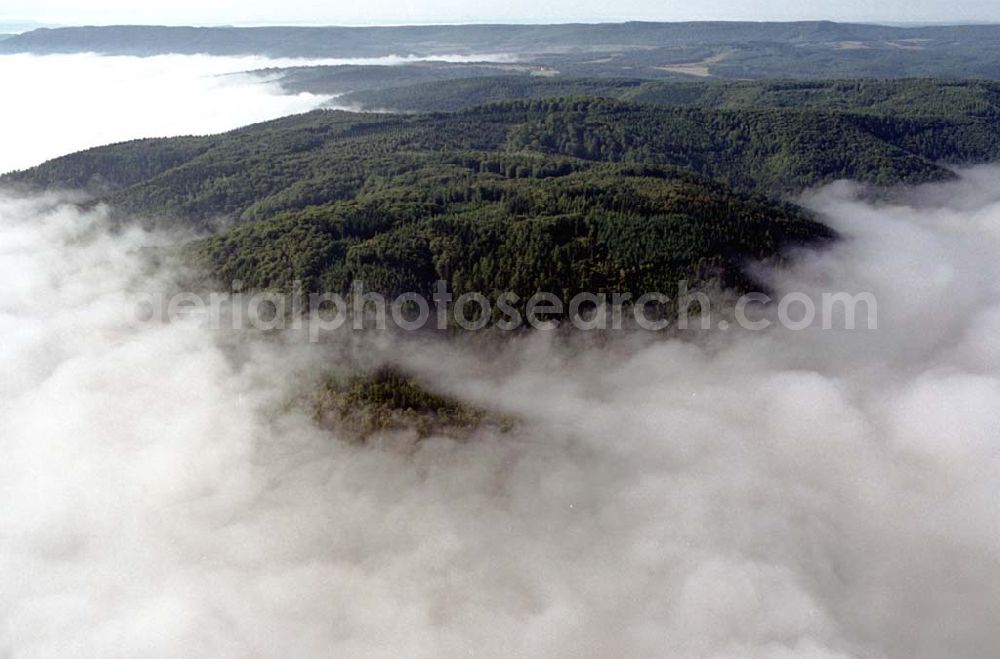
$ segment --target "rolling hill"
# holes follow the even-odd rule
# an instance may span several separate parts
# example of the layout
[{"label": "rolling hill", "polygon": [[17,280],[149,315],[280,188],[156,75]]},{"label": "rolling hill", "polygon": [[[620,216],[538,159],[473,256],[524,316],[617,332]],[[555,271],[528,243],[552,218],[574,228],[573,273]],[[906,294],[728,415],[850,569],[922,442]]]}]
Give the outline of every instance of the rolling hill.
[{"label": "rolling hill", "polygon": [[786,109],[714,109],[660,106],[591,98],[503,102],[449,114],[395,115],[318,111],[243,128],[223,135],[137,141],[88,150],[0,179],[0,183],[36,188],[69,187],[90,189],[96,200],[110,203],[121,219],[138,217],[162,224],[188,226],[210,235],[189,248],[219,281],[239,279],[256,288],[285,287],[300,279],[310,291],[346,291],[355,279],[383,293],[429,292],[436,279],[447,280],[455,292],[558,292],[669,291],[681,278],[742,289],[751,285],[743,273],[748,261],[779,258],[787,247],[829,240],[831,232],[779,197],[827,181],[845,177],[880,184],[942,180],[953,176],[944,163],[978,162],[1000,156],[1000,128],[992,118],[956,113],[950,118]]}]

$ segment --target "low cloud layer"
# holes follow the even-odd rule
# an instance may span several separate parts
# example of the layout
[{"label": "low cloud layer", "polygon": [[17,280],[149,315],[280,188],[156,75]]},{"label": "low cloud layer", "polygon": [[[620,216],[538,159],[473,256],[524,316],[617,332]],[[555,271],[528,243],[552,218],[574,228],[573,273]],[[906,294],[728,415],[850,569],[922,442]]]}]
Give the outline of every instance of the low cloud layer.
[{"label": "low cloud layer", "polygon": [[826,188],[806,200],[846,237],[830,251],[804,255],[795,268],[767,274],[777,291],[869,290],[879,297],[878,331],[715,332],[684,341],[635,336],[589,347],[539,334],[517,340],[489,359],[474,346],[376,339],[349,348],[369,359],[399,362],[430,384],[521,419],[511,433],[485,431],[464,443],[437,437],[401,450],[398,438],[361,446],[319,431],[291,401],[317,371],[346,361],[345,346],[221,336],[190,321],[133,330],[127,323],[132,297],[160,284],[140,249],[158,238],[137,232],[111,239],[101,228],[101,211],[86,215],[54,198],[0,200],[0,452],[0,654],[18,656],[224,655],[485,656],[982,657],[1000,647],[1000,519],[994,494],[1000,471],[1000,261],[1000,169],[964,172],[961,182],[911,189],[891,204],[872,205],[847,183]]},{"label": "low cloud layer", "polygon": [[[403,56],[372,59],[308,60],[178,55],[139,57],[86,54],[36,56],[38,55],[0,55],[0,78],[4,87],[0,128],[0,173],[30,167],[52,158],[95,146],[138,138],[217,133],[248,124],[315,109],[331,98],[310,94],[283,95],[277,84],[259,76],[229,74],[272,67],[350,64],[400,64],[417,60]],[[447,61],[466,61],[477,58],[460,56],[435,58]]]}]

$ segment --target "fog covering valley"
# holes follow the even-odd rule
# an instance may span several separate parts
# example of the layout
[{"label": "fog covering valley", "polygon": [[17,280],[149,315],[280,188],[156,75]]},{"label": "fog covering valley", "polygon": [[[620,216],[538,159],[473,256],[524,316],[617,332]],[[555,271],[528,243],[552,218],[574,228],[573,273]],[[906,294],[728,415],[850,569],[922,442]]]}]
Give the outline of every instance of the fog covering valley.
[{"label": "fog covering valley", "polygon": [[[682,339],[631,333],[599,338],[534,332],[497,344],[386,334],[333,336],[319,345],[292,331],[269,336],[212,330],[196,317],[163,324],[134,324],[136,302],[152,291],[172,289],[179,275],[170,261],[149,261],[149,249],[189,237],[130,228],[110,230],[108,207],[83,205],[80,191],[0,191],[0,530],[0,654],[12,656],[456,656],[985,657],[1000,648],[1000,516],[995,491],[1000,469],[1000,167],[965,168],[954,181],[897,189],[875,202],[870,190],[845,181],[802,193],[801,202],[842,236],[826,250],[805,250],[785,267],[754,266],[773,292],[870,291],[878,300],[878,330],[713,331]],[[271,65],[268,61],[203,57],[4,56],[0,57],[0,71],[15,93],[3,102],[1,170],[23,168],[76,149],[140,136],[206,134],[315,107],[326,97],[278,94],[272,86],[217,75]],[[317,427],[299,398],[327,366],[360,362],[401,366],[432,388],[515,419],[509,429],[483,427],[464,440],[389,432],[362,444]]]},{"label": "fog covering valley", "polygon": [[[24,54],[0,55],[0,74],[6,86],[0,130],[0,173],[31,167],[49,159],[83,149],[131,139],[217,133],[260,121],[315,109],[329,102],[332,96],[305,92],[288,94],[266,74],[249,75],[250,71],[299,66],[376,65],[385,66],[416,61],[420,58],[390,56],[370,59],[274,59],[256,56],[159,55],[148,57],[122,56],[101,56],[91,53],[40,55]],[[435,61],[461,61],[466,58],[444,56]]]}]

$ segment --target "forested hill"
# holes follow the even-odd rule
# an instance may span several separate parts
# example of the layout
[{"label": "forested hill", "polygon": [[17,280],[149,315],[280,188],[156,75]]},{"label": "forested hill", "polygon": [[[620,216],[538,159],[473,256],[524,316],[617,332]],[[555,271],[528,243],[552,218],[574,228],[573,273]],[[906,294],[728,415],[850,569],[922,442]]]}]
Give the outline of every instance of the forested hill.
[{"label": "forested hill", "polygon": [[346,71],[336,74],[337,67],[319,67],[302,72],[286,73],[281,82],[293,91],[350,91],[336,101],[341,104],[364,109],[404,112],[449,112],[505,100],[557,98],[573,96],[591,96],[670,106],[718,109],[775,109],[786,108],[916,117],[939,117],[954,119],[959,117],[1000,118],[1000,81],[952,81],[935,79],[802,81],[658,81],[631,79],[530,77],[526,75],[481,75],[464,74],[464,79],[443,79],[459,77],[460,68],[436,74],[437,80],[419,70],[431,68],[425,65],[410,76],[411,84],[401,83],[410,67],[395,67],[393,78],[381,77],[374,72],[368,74],[366,89],[353,88]]},{"label": "forested hill", "polygon": [[322,112],[287,118],[213,137],[146,140],[89,150],[4,179],[3,184],[74,187],[90,185],[122,213],[192,223],[217,234],[190,248],[220,282],[238,279],[255,288],[287,287],[297,279],[310,291],[346,291],[354,280],[383,293],[414,291],[430,294],[434,281],[447,280],[456,293],[474,291],[493,296],[510,289],[525,299],[541,289],[570,296],[578,292],[672,292],[680,279],[746,288],[743,270],[749,261],[778,257],[786,247],[828,239],[831,232],[794,207],[741,193],[689,170],[655,165],[607,162],[516,147],[513,131],[559,113],[598,120],[597,109],[585,102],[550,105],[513,104],[467,114],[416,118]]},{"label": "forested hill", "polygon": [[112,202],[128,211],[178,213],[191,217],[225,216],[237,219],[319,186],[323,195],[357,181],[349,173],[384,161],[407,166],[446,154],[478,153],[555,155],[590,162],[627,162],[677,166],[719,180],[743,191],[781,195],[842,177],[880,184],[937,180],[951,176],[941,163],[961,164],[988,161],[1000,155],[1000,124],[986,116],[902,117],[789,109],[713,109],[670,107],[585,98],[497,103],[450,114],[392,116],[321,111],[249,127],[222,136],[142,141],[94,149],[62,158],[7,179],[33,184],[80,186],[106,185]]},{"label": "forested hill", "polygon": [[990,118],[909,118],[780,109],[730,110],[670,108],[601,99],[503,102],[451,114],[385,115],[319,111],[252,126],[218,136],[144,140],[87,150],[0,179],[3,185],[88,188],[123,215],[191,224],[218,234],[197,245],[197,253],[223,282],[236,277],[256,287],[280,286],[299,278],[313,290],[343,290],[358,277],[382,292],[427,291],[436,279],[447,279],[456,291],[500,292],[510,287],[522,295],[545,289],[557,292],[666,290],[679,279],[715,279],[742,288],[746,262],[780,255],[784,247],[829,238],[830,232],[795,208],[766,198],[843,177],[884,184],[945,179],[952,174],[939,163],[980,162],[1000,156],[1000,126]]}]

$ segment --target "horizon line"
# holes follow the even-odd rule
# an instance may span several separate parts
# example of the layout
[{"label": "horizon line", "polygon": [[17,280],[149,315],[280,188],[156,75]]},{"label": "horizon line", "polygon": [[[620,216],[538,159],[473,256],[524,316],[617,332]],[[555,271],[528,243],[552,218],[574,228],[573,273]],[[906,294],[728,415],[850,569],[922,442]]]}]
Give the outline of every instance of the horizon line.
[{"label": "horizon line", "polygon": [[979,27],[1000,25],[1000,19],[977,21],[889,21],[867,20],[836,20],[821,18],[778,20],[716,19],[657,20],[632,18],[606,19],[526,20],[520,21],[483,19],[479,20],[473,19],[457,21],[435,20],[406,22],[330,23],[318,23],[306,21],[292,21],[264,22],[252,21],[236,23],[174,23],[164,22],[138,23],[120,22],[98,23],[68,23],[27,19],[0,18],[0,27],[14,27],[25,28],[22,34],[45,29],[134,27],[159,28],[194,28],[243,29],[266,28],[353,28],[435,27],[491,26],[504,27],[537,26],[608,25],[644,24],[653,25],[710,24],[745,24],[750,25],[827,23],[841,25],[851,25],[904,28],[945,27]]}]

